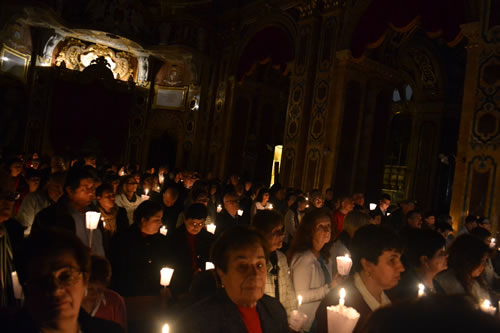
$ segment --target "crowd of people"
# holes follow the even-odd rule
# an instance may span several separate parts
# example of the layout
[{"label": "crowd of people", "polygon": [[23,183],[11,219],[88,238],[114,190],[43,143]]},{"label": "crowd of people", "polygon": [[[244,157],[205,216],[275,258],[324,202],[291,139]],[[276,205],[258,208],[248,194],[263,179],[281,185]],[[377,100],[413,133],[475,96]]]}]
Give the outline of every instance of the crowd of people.
[{"label": "crowd of people", "polygon": [[[395,205],[388,194],[382,194],[375,207],[368,208],[363,193],[340,194],[329,188],[325,191],[286,188],[275,182],[271,187],[232,175],[224,182],[195,172],[172,170],[167,166],[142,170],[136,165],[122,166],[100,163],[92,153],[71,161],[56,156],[47,161],[34,154],[27,158],[21,155],[4,162],[0,171],[0,255],[1,272],[0,327],[2,332],[159,332],[157,318],[138,318],[130,307],[134,304],[146,307],[153,305],[173,332],[289,332],[297,330],[290,317],[298,312],[308,316],[299,330],[306,332],[329,332],[327,307],[339,304],[340,289],[346,293],[345,306],[354,308],[360,316],[353,332],[441,332],[450,327],[470,327],[476,331],[499,331],[498,311],[492,315],[489,304],[495,306],[500,299],[500,259],[489,221],[484,217],[467,216],[460,231],[454,232],[450,216],[437,216],[431,212],[422,212],[413,200],[405,200]],[[347,274],[338,270],[336,258],[348,255],[352,261],[352,269]],[[160,272],[165,266],[175,270],[167,288],[163,287]],[[91,211],[101,213],[97,229],[89,228],[86,214]],[[408,312],[419,312],[421,320],[417,323]]]}]

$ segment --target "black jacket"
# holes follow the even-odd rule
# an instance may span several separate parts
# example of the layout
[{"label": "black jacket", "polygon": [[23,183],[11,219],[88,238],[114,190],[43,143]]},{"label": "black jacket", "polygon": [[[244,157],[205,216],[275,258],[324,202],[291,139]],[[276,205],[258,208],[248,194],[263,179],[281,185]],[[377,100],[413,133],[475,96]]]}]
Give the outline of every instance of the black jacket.
[{"label": "black jacket", "polygon": [[[186,310],[178,321],[175,327],[175,332],[192,333],[224,333],[228,332],[235,333],[247,333],[248,331],[237,307],[228,297],[224,289],[219,289],[216,294],[201,301]],[[287,333],[289,332],[286,312],[282,305],[274,298],[264,295],[257,303],[257,310],[260,320],[263,333]]]},{"label": "black jacket", "polygon": [[230,228],[239,224],[240,224],[240,221],[239,216],[236,215],[234,218],[225,210],[227,209],[223,209],[221,213],[217,215],[216,222],[216,235],[217,237],[221,234],[226,230]]},{"label": "black jacket", "polygon": [[110,287],[125,297],[138,296],[159,296],[160,288],[160,271],[162,267],[166,266],[166,246],[165,237],[158,233],[154,235],[144,236],[137,224],[133,224],[128,230],[117,236],[112,240],[110,252],[110,259],[112,266],[113,275]]},{"label": "black jacket", "polygon": [[[9,318],[2,318],[1,321],[2,333],[39,333],[40,329],[26,311],[22,311]],[[110,321],[92,317],[86,312],[81,309],[78,319],[82,333],[124,333],[124,330],[117,324]]]},{"label": "black jacket", "polygon": [[68,200],[66,196],[62,196],[58,201],[58,202],[40,211],[35,217],[32,227],[32,232],[45,228],[49,227],[62,228],[75,233],[76,229],[74,220],[69,211],[68,206]]},{"label": "black jacket", "polygon": [[[193,268],[191,252],[187,239],[187,231],[184,224],[177,229],[168,232],[167,237],[167,251],[168,255],[167,266],[174,268],[170,289],[174,296],[178,296],[187,292],[191,284],[193,276],[196,272]],[[210,248],[214,240],[214,236],[203,228],[195,237],[197,264],[197,268],[203,272],[205,269],[205,262],[210,261],[209,256]]]},{"label": "black jacket", "polygon": [[116,230],[113,235],[110,231],[104,228],[103,221],[102,219],[99,221],[98,228],[101,232],[103,240],[103,246],[107,257],[110,257],[112,239],[118,235],[125,232],[129,227],[129,222],[127,213],[125,208],[121,207],[118,207],[118,211],[116,217]]}]

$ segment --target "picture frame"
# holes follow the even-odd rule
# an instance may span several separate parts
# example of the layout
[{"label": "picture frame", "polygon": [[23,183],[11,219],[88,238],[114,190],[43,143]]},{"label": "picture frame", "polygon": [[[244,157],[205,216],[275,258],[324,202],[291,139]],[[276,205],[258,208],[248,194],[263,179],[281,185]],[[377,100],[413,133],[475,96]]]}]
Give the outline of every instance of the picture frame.
[{"label": "picture frame", "polygon": [[153,102],[153,108],[174,110],[185,111],[186,109],[186,100],[188,92],[188,87],[169,87],[155,85],[155,94]]},{"label": "picture frame", "polygon": [[22,53],[2,43],[2,48],[0,52],[0,71],[9,74],[18,78],[24,81],[26,81],[31,56]]}]

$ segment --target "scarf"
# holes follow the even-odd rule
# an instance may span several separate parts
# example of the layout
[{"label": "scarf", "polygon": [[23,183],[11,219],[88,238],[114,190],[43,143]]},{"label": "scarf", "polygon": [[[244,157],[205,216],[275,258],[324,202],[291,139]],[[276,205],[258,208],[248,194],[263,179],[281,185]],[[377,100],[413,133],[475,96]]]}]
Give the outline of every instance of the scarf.
[{"label": "scarf", "polygon": [[99,206],[100,211],[102,220],[105,222],[104,229],[111,232],[111,235],[115,233],[117,229],[116,217],[117,217],[118,210],[118,206],[115,205],[108,214],[102,207]]}]

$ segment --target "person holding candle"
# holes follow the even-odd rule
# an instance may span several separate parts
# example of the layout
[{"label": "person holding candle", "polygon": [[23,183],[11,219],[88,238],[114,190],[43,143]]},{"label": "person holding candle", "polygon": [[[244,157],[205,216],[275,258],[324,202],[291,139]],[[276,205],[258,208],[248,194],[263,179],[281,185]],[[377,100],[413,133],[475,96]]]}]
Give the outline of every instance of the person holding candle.
[{"label": "person holding candle", "polygon": [[353,332],[357,332],[371,313],[381,307],[391,304],[391,299],[384,293],[398,284],[401,273],[405,270],[401,261],[402,245],[397,235],[391,230],[385,227],[369,224],[357,230],[351,242],[351,248],[354,276],[348,279],[337,288],[332,289],[321,302],[316,313],[317,333],[328,333],[327,306],[337,305],[339,301],[339,292],[342,287],[346,289],[345,306],[354,308],[360,315],[359,320]]},{"label": "person holding candle", "polygon": [[25,301],[23,308],[18,312],[6,319],[0,319],[3,333],[46,333],[50,332],[69,333],[92,333],[96,332],[119,333],[124,331],[119,325],[113,322],[90,316],[81,306],[84,296],[87,292],[90,269],[90,256],[89,249],[72,233],[63,229],[47,229],[34,230],[24,243],[16,260],[16,264],[19,278],[23,286]]},{"label": "person holding candle", "polygon": [[479,304],[485,299],[491,299],[481,275],[486,267],[489,254],[489,247],[479,238],[470,234],[463,234],[456,239],[449,248],[448,265],[448,269],[437,275],[435,285],[437,292],[448,295],[461,294],[466,294]]},{"label": "person holding candle", "polygon": [[337,287],[341,277],[336,276],[332,278],[333,267],[334,261],[329,260],[330,254],[328,245],[330,241],[331,233],[331,211],[327,208],[318,208],[306,213],[302,222],[299,226],[295,237],[292,242],[287,254],[289,258],[293,284],[296,294],[303,296],[303,303],[299,310],[307,315],[308,319],[304,327],[305,332],[310,331],[313,323],[315,313],[322,299],[327,295],[331,288]]},{"label": "person holding candle", "polygon": [[264,294],[267,273],[266,264],[268,258],[267,241],[259,232],[246,226],[237,226],[224,232],[214,244],[212,251],[212,261],[216,268],[216,272],[222,288],[218,288],[215,294],[199,302],[186,310],[176,324],[175,332],[195,333],[238,332],[289,333],[286,312],[282,305],[275,299]]},{"label": "person holding candle", "polygon": [[123,177],[120,183],[118,194],[116,195],[115,200],[116,205],[125,209],[127,214],[130,226],[134,223],[134,210],[144,201],[144,197],[139,197],[136,193],[138,185],[139,184],[136,179],[133,175],[128,175]]},{"label": "person holding candle", "polygon": [[239,201],[238,197],[235,193],[231,192],[224,195],[223,202],[223,209],[221,213],[217,215],[216,224],[216,238],[226,230],[239,224],[240,220],[238,215],[239,205]]},{"label": "person holding candle", "polygon": [[207,216],[207,210],[204,204],[200,203],[195,203],[186,208],[184,224],[168,233],[166,238],[167,248],[167,265],[175,270],[170,287],[172,294],[176,299],[180,299],[188,290],[194,276],[199,272],[205,269],[205,264],[209,259],[209,251],[215,237],[205,229],[205,220]]},{"label": "person holding candle", "polygon": [[148,200],[140,204],[134,212],[134,224],[127,230],[113,239],[111,244],[110,259],[113,271],[111,282],[111,288],[116,291],[124,297],[143,296],[160,296],[160,270],[166,263],[166,257],[167,251],[164,236],[159,233],[159,229],[161,225],[162,211],[161,205],[153,201]]},{"label": "person holding candle", "polygon": [[129,225],[127,213],[125,209],[116,205],[115,202],[115,195],[111,184],[103,184],[96,189],[97,206],[101,214],[101,222],[99,224],[99,228],[103,236],[103,244],[106,252],[108,254],[111,240],[116,234],[121,233],[128,229]]},{"label": "person holding candle", "polygon": [[269,201],[270,197],[270,193],[269,189],[265,188],[262,188],[258,193],[258,194],[255,200],[252,205],[251,210],[251,220],[259,210],[266,210],[271,209],[272,205]]},{"label": "person holding candle", "polygon": [[418,286],[421,284],[424,288],[424,295],[435,294],[434,278],[441,272],[447,269],[447,261],[448,255],[445,247],[446,241],[438,232],[431,230],[419,230],[413,239],[409,242],[405,255],[407,259],[408,268],[404,273],[400,282],[390,293],[392,298],[399,301],[413,299],[418,295]]},{"label": "person holding candle", "polygon": [[[105,255],[101,231],[97,229],[91,232],[87,227],[85,212],[95,210],[92,204],[92,200],[95,199],[95,183],[94,176],[89,170],[78,167],[72,167],[68,172],[66,176],[64,188],[65,194],[54,204],[44,209],[38,213],[32,226],[32,232],[43,228],[52,227],[68,230],[74,233],[86,244],[92,244],[92,253],[103,256]],[[90,243],[90,237],[92,237],[92,241]]]},{"label": "person holding candle", "polygon": [[479,227],[472,230],[470,234],[475,236],[482,240],[490,249],[490,251],[485,267],[482,277],[491,294],[498,293],[499,289],[500,276],[496,272],[492,260],[496,256],[497,252],[496,240],[493,238],[491,238],[491,233],[486,229]]},{"label": "person holding candle", "polygon": [[179,214],[183,211],[183,203],[180,202],[179,197],[179,191],[175,185],[166,185],[161,194],[162,200],[163,212],[162,223],[166,226],[168,230],[175,230]]},{"label": "person holding candle", "polygon": [[265,294],[275,298],[285,307],[288,315],[293,311],[297,309],[297,300],[289,272],[289,269],[286,257],[279,249],[283,246],[283,240],[285,235],[283,218],[277,211],[262,210],[257,212],[254,217],[253,224],[254,228],[262,232],[268,242],[268,247],[270,254],[270,259],[267,265],[267,280],[265,290]]}]

